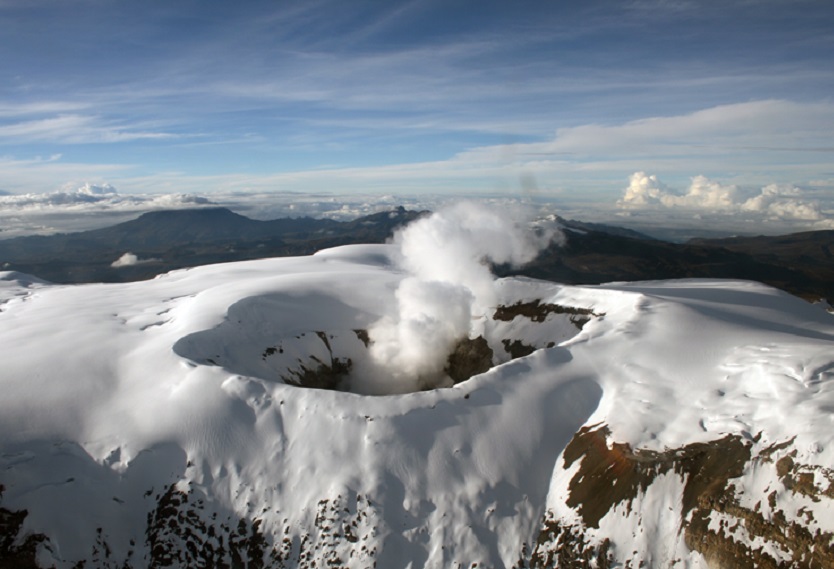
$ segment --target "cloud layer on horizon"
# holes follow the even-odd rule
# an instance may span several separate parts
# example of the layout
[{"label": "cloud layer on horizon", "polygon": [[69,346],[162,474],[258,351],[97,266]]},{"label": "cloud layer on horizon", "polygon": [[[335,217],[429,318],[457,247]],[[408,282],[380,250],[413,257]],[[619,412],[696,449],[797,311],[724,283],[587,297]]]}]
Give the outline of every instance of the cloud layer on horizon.
[{"label": "cloud layer on horizon", "polygon": [[[108,179],[131,194],[188,194],[298,192],[341,195],[374,193],[403,195],[487,193],[552,196],[566,202],[613,202],[628,172],[651,171],[680,186],[683,172],[699,172],[746,186],[775,184],[824,187],[831,182],[834,121],[834,103],[761,100],[705,108],[694,112],[607,124],[595,123],[557,129],[548,140],[476,146],[435,159],[346,166],[276,168],[272,171],[196,174],[182,169],[142,173],[129,164],[83,163],[71,161],[61,154],[26,160],[0,156],[0,166],[6,190],[18,191],[20,203],[40,201],[36,188],[50,187],[49,180]],[[80,200],[78,195],[60,197],[61,189],[48,199]],[[1,206],[15,204],[14,198]]]},{"label": "cloud layer on horizon", "polygon": [[769,184],[757,190],[744,190],[733,184],[723,184],[701,175],[693,177],[689,186],[684,193],[676,193],[654,175],[640,171],[631,175],[623,196],[617,203],[618,208],[628,211],[648,211],[677,210],[697,215],[712,214],[760,217],[765,220],[787,222],[804,222],[816,228],[834,228],[834,216],[823,211],[818,201],[806,197],[803,190],[793,185]]},{"label": "cloud layer on horizon", "polygon": [[0,238],[9,238],[30,235],[46,235],[61,232],[80,231],[102,227],[123,221],[149,211],[168,209],[179,209],[212,206],[217,206],[211,199],[192,194],[120,194],[113,185],[106,183],[85,183],[78,186],[71,184],[58,191],[46,193],[8,194],[0,193]]},{"label": "cloud layer on horizon", "polygon": [[45,212],[50,210],[69,211],[74,210],[82,212],[86,209],[93,211],[115,210],[124,211],[143,211],[153,209],[168,209],[211,205],[212,201],[207,198],[188,194],[121,194],[109,183],[97,184],[86,182],[74,189],[70,186],[58,191],[46,193],[6,194],[0,195],[0,214],[5,215],[32,211]]},{"label": "cloud layer on horizon", "polygon": [[[544,217],[556,214],[569,219],[630,227],[662,238],[683,239],[682,235],[757,233],[777,234],[834,228],[834,208],[815,198],[812,191],[787,184],[768,184],[758,189],[745,188],[701,176],[694,177],[685,191],[675,191],[653,175],[635,171],[621,198],[585,207],[571,207],[551,196],[521,195],[469,195],[469,199],[497,207],[512,208],[524,203]],[[95,229],[127,221],[149,211],[201,207],[225,207],[253,219],[266,219],[309,217],[346,221],[403,206],[411,210],[436,210],[460,200],[460,196],[437,194],[400,195],[363,193],[339,194],[279,192],[220,192],[205,196],[194,194],[155,194],[135,195],[120,193],[110,184],[97,182],[46,194],[0,196],[0,239],[29,235],[39,235]]]}]

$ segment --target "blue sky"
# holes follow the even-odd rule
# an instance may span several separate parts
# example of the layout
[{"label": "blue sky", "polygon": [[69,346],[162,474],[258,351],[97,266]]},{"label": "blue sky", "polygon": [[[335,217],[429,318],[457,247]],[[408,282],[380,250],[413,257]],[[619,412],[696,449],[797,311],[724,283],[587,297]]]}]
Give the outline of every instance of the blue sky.
[{"label": "blue sky", "polygon": [[[617,204],[630,211],[697,205],[695,200],[662,199],[663,195],[690,195],[695,176],[734,190],[737,209],[768,185],[780,184],[781,199],[812,200],[824,218],[834,184],[834,11],[829,0],[467,1],[221,1],[0,0],[0,190],[13,194],[52,192],[83,183],[112,184],[122,193],[312,192],[457,195],[462,193],[539,194],[570,204]],[[640,198],[622,202],[636,172],[657,178]]]}]

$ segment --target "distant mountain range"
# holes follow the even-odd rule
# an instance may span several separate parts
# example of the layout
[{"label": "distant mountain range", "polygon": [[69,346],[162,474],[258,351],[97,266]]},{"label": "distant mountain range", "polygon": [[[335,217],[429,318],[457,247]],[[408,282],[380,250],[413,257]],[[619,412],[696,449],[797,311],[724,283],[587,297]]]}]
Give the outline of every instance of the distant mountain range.
[{"label": "distant mountain range", "polygon": [[565,245],[549,247],[531,264],[518,271],[504,269],[501,274],[519,274],[571,284],[597,284],[606,282],[688,278],[719,278],[752,280],[768,284],[809,300],[834,299],[834,263],[831,258],[834,247],[834,231],[815,231],[782,236],[767,236],[721,239],[698,239],[682,244],[666,242],[639,235],[614,234],[603,227],[595,230],[576,230],[568,221]]},{"label": "distant mountain range", "polygon": [[[395,229],[422,215],[403,208],[363,217],[350,222],[308,218],[289,218],[266,221],[253,220],[224,208],[200,208],[202,209],[149,212],[133,220],[97,230],[47,236],[29,236],[0,241],[0,268],[28,273],[56,283],[117,282],[144,280],[174,269],[223,262],[285,256],[306,255],[325,248],[354,243],[382,243]],[[128,252],[135,254],[140,263],[113,268],[112,263]]]},{"label": "distant mountain range", "polygon": [[[0,268],[34,275],[56,283],[121,282],[147,279],[174,269],[223,262],[272,257],[306,255],[325,248],[354,243],[382,243],[392,235],[395,229],[425,214],[400,208],[345,222],[323,219],[303,218],[256,221],[223,208],[149,212],[136,219],[106,228],[69,234],[23,237],[0,241]],[[560,219],[566,234],[566,244],[548,247],[534,262],[520,269],[497,267],[499,275],[522,275],[575,284],[699,277],[745,279],[763,282],[810,300],[834,299],[834,231],[817,231],[774,237],[767,236],[720,239],[696,239],[682,245],[660,241],[629,229]],[[128,251],[136,256],[136,263],[114,268],[111,264]]]}]

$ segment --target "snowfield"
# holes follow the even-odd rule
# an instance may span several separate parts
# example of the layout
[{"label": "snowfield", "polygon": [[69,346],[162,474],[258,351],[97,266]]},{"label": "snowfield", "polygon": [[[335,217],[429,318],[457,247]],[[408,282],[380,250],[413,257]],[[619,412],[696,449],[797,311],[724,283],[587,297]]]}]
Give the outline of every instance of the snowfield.
[{"label": "snowfield", "polygon": [[[489,305],[468,315],[470,340],[480,336],[491,351],[493,368],[449,387],[418,391],[422,387],[453,384],[448,378],[389,387],[372,352],[374,326],[397,310],[399,283],[408,277],[395,244],[334,248],[309,257],[260,260],[179,270],[142,283],[57,286],[17,273],[0,272],[0,520],[22,512],[0,537],[0,559],[33,559],[42,567],[205,566],[221,563],[252,567],[494,567],[630,565],[696,567],[764,555],[794,566],[824,566],[834,526],[834,319],[821,308],[753,282],[691,280],[578,287],[519,278],[495,280]],[[335,378],[340,389],[312,389],[303,385]],[[760,528],[769,524],[785,537],[783,542]],[[557,551],[561,543],[573,548],[575,559]],[[523,307],[555,307],[530,316]],[[709,478],[721,482],[702,489],[697,483]]]}]

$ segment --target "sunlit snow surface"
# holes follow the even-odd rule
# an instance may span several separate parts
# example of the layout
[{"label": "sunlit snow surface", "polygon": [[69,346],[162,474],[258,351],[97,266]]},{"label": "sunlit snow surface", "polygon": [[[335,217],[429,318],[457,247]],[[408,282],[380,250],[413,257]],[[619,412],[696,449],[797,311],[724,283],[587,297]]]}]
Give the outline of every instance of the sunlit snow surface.
[{"label": "sunlit snow surface", "polygon": [[[303,337],[318,343],[315,332],[363,330],[392,310],[396,285],[403,276],[393,265],[389,245],[344,247],[301,258],[259,260],[176,271],[147,282],[58,286],[16,273],[0,273],[0,475],[4,508],[29,511],[25,529],[49,535],[56,547],[41,558],[64,567],[88,557],[99,528],[105,528],[113,559],[125,559],[130,550],[134,566],[142,566],[144,523],[152,503],[146,498],[179,480],[204,494],[214,512],[259,520],[266,536],[314,530],[319,500],[363,496],[372,502],[370,544],[379,567],[446,567],[456,561],[510,567],[519,559],[521,543],[533,543],[547,504],[556,509],[564,479],[554,474],[561,451],[582,424],[607,423],[615,440],[659,450],[734,433],[768,444],[794,438],[799,460],[813,464],[834,465],[834,320],[823,309],[757,283],[695,280],[576,287],[523,279],[499,280],[499,303],[535,300],[591,309],[598,314],[576,337],[502,365],[449,389],[382,397],[293,387],[267,375],[258,345],[247,355],[242,337]],[[660,511],[679,489],[664,480],[641,500]],[[187,356],[199,350],[217,350],[218,366]],[[816,523],[831,532],[834,512],[819,512]],[[680,543],[667,543],[671,557],[684,558]],[[346,566],[365,567],[368,560],[342,559]]]}]

